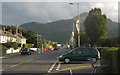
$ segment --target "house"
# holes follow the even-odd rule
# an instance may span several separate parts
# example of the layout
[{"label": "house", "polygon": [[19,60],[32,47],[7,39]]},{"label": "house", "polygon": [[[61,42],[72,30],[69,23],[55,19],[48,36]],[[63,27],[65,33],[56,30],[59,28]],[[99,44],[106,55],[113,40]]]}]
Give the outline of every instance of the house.
[{"label": "house", "polygon": [[12,33],[7,31],[0,30],[0,43],[5,43],[9,41],[14,42],[16,41],[16,39]]},{"label": "house", "polygon": [[23,33],[17,33],[19,34],[15,34],[14,37],[16,38],[16,42],[20,44],[21,44],[21,46],[24,44],[26,44],[26,38],[21,34]]},{"label": "house", "polygon": [[0,31],[0,43],[7,43],[9,41],[13,42],[17,42],[17,43],[21,44],[21,46],[24,44],[26,44],[26,39],[23,35],[22,37],[22,33],[18,33],[14,35],[10,32],[3,30],[5,31],[1,30]]}]

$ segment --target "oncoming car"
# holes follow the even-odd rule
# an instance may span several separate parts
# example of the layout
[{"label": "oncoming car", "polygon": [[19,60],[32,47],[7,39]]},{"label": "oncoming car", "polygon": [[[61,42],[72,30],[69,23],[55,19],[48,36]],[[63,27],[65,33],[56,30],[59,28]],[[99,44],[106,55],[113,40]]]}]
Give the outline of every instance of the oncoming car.
[{"label": "oncoming car", "polygon": [[74,49],[71,51],[67,53],[60,56],[59,59],[60,62],[69,63],[72,61],[94,61],[94,62],[98,60],[99,58],[100,60],[100,53],[97,49],[90,47],[86,47],[82,48],[78,48]]},{"label": "oncoming car", "polygon": [[31,55],[31,51],[27,48],[22,48],[24,49],[21,49],[20,53],[21,51],[21,55],[27,55],[25,54],[30,55]]}]

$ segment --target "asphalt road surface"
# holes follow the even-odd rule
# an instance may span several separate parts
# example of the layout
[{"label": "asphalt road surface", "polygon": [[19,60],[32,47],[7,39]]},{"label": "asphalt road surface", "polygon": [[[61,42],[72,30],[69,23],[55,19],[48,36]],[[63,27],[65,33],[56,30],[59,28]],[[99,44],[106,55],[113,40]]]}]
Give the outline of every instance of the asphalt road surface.
[{"label": "asphalt road surface", "polygon": [[19,54],[13,56],[7,57],[3,59],[0,60],[2,60],[1,65],[2,63],[2,69],[1,67],[0,72],[2,72],[2,75],[36,75],[34,74],[38,75],[42,75],[40,74],[47,75],[60,75],[58,74],[63,75],[61,74],[66,75],[77,75],[75,74],[82,75],[91,75],[93,70],[93,67],[92,67],[90,62],[73,62],[69,64],[65,64],[61,62],[58,61],[58,58],[60,55],[70,51],[69,49],[58,49],[60,50],[52,51],[47,51],[41,54],[37,53],[35,53],[31,55],[24,55],[22,56]]}]

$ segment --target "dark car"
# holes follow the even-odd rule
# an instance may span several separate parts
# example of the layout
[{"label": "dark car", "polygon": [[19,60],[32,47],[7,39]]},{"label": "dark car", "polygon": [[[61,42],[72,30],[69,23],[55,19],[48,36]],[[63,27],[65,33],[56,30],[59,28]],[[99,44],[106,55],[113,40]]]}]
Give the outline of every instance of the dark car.
[{"label": "dark car", "polygon": [[72,61],[87,61],[85,60],[90,61],[96,61],[100,58],[100,54],[98,50],[94,48],[89,47],[85,48],[87,47],[83,48],[78,48],[74,49],[68,53],[64,54],[59,57],[59,61],[67,63],[70,63]]},{"label": "dark car", "polygon": [[21,52],[21,55],[27,55],[25,54],[30,55],[31,55],[31,51],[27,48],[22,48],[20,52]]}]

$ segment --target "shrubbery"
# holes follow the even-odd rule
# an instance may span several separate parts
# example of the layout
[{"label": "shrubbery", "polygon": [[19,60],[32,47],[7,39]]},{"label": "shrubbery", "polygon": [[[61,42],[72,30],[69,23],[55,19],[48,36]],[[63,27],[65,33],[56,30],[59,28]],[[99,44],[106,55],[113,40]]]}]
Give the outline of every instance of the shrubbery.
[{"label": "shrubbery", "polygon": [[1,48],[2,48],[1,51],[2,55],[6,54],[6,52],[8,48],[2,45]]},{"label": "shrubbery", "polygon": [[[118,59],[118,52],[119,51],[117,47],[101,47],[101,48],[98,48],[99,51],[100,51],[101,54],[101,59],[100,59],[101,65],[109,65],[109,68],[106,68],[106,69],[109,69],[110,72],[109,73],[118,73],[118,61],[120,61],[120,59]],[[104,70],[103,70],[104,71]],[[107,71],[108,71],[108,70]],[[107,73],[108,73],[108,72]]]},{"label": "shrubbery", "polygon": [[10,48],[12,48],[17,49],[19,45],[17,42],[9,42],[5,43],[2,45],[9,49]]},{"label": "shrubbery", "polygon": [[34,46],[31,44],[25,44],[25,47],[28,48],[32,48]]}]

